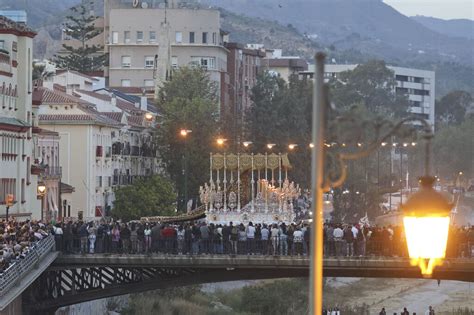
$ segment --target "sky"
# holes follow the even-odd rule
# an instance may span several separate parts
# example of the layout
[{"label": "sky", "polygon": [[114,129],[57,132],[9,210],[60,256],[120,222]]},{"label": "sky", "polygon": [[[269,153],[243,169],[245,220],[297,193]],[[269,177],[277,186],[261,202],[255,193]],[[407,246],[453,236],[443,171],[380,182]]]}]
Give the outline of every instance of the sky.
[{"label": "sky", "polygon": [[443,19],[469,19],[474,20],[474,0],[384,0],[384,2],[403,14],[409,16],[419,15],[430,16]]}]

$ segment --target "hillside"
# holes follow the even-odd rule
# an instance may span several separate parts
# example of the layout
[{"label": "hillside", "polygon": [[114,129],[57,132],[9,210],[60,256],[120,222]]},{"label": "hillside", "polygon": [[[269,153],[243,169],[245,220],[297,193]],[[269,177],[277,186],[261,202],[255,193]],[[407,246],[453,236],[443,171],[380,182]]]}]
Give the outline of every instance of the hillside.
[{"label": "hillside", "polygon": [[[436,71],[436,93],[438,97],[454,89],[462,89],[474,94],[474,69],[470,66],[474,64],[472,40],[453,38],[438,33],[401,14],[378,0],[251,0],[199,0],[189,6],[202,6],[204,2],[221,5],[226,8],[220,9],[222,28],[230,33],[230,40],[243,43],[261,43],[270,48],[282,48],[285,55],[299,55],[311,62],[316,51],[323,50],[328,54],[328,60],[340,63],[359,63],[375,58],[384,59],[388,64]],[[66,8],[77,3],[81,0],[0,0],[0,7],[22,8],[27,10],[30,24],[36,28],[38,34],[34,41],[35,58],[51,58],[60,46],[61,25],[68,12]],[[102,12],[103,0],[95,0],[96,15]],[[452,43],[462,45],[453,55],[440,52],[454,50]],[[432,43],[446,39],[446,45]],[[32,5],[41,1],[41,6]]]},{"label": "hillside", "polygon": [[286,25],[290,24],[300,31],[328,46],[332,45],[339,49],[354,49],[366,53],[373,54],[385,59],[414,60],[421,59],[435,61],[459,62],[463,64],[474,65],[472,54],[474,47],[474,41],[452,37],[431,30],[412,19],[400,13],[380,0],[261,0],[257,1],[245,0],[202,0],[205,2],[233,12],[272,21],[277,21],[281,24]]},{"label": "hillside", "polygon": [[430,29],[439,33],[454,37],[461,37],[473,40],[474,38],[474,20],[462,19],[445,20],[436,18],[417,15],[410,18]]}]

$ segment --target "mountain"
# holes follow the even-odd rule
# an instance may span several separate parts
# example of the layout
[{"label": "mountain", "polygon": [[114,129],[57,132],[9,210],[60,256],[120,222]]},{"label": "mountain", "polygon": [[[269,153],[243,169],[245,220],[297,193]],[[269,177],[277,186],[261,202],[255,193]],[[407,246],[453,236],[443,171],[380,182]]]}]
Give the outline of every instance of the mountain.
[{"label": "mountain", "polygon": [[447,20],[417,15],[410,18],[417,22],[432,30],[442,34],[454,37],[461,37],[473,40],[474,38],[474,21],[467,19],[457,19]]},{"label": "mountain", "polygon": [[434,31],[400,13],[380,0],[230,0],[201,0],[201,2],[221,7],[229,11],[276,22],[285,25],[290,25],[312,38],[316,38],[323,44],[343,50],[352,49],[357,50],[364,54],[373,54],[385,59],[393,59],[400,62],[408,60],[421,60],[457,62],[474,66],[472,55],[474,48],[474,40],[452,37]]},{"label": "mountain", "polygon": [[0,0],[0,10],[25,10],[27,13],[28,25],[36,29],[46,23],[51,23],[57,19],[58,13],[62,12],[80,2],[80,0],[7,0]]}]

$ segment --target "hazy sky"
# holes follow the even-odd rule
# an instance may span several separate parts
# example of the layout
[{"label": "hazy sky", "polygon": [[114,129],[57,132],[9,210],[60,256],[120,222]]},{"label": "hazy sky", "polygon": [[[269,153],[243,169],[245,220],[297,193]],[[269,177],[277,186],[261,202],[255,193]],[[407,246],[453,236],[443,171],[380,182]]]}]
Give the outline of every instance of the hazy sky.
[{"label": "hazy sky", "polygon": [[388,4],[403,14],[409,16],[419,15],[430,16],[445,19],[459,19],[461,18],[474,20],[474,0],[384,0],[384,2]]}]

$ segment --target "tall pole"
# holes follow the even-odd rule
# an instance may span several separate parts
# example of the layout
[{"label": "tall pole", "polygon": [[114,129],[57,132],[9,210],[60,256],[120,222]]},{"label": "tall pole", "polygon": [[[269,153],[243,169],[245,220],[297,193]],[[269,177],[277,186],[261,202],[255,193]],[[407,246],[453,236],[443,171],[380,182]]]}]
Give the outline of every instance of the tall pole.
[{"label": "tall pole", "polygon": [[187,212],[188,193],[188,176],[187,157],[187,137],[185,137],[184,142],[184,185],[184,198],[185,212]]},{"label": "tall pole", "polygon": [[403,151],[403,147],[400,143],[400,205],[404,204],[403,203],[403,170],[402,166],[403,154],[402,149]]},{"label": "tall pole", "polygon": [[310,294],[310,314],[318,314],[322,311],[323,283],[323,230],[322,226],[323,220],[323,206],[322,202],[323,194],[324,137],[325,105],[324,76],[324,65],[325,55],[322,53],[316,53],[315,60],[316,67],[314,77],[315,77],[313,95],[312,126],[312,142],[314,146],[312,153],[312,196],[314,219],[312,223],[311,243]]}]

